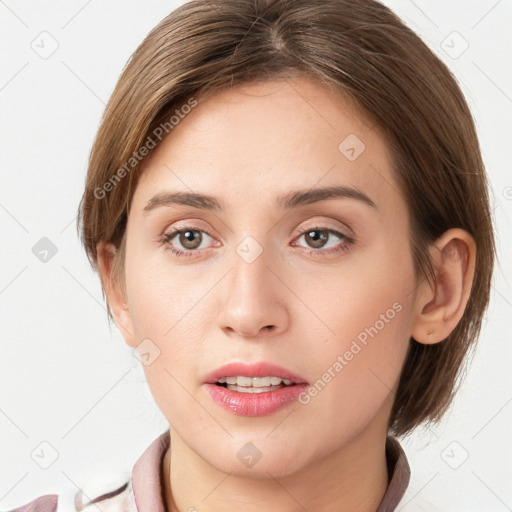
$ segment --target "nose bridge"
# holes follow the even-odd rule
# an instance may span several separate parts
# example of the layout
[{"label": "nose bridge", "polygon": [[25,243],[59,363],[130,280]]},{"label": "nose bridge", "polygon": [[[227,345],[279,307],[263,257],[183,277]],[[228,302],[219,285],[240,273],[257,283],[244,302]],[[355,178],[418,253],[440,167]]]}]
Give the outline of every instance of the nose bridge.
[{"label": "nose bridge", "polygon": [[286,321],[286,308],[284,302],[279,298],[282,291],[271,270],[273,258],[271,252],[271,243],[267,249],[264,244],[251,235],[248,235],[236,246],[231,261],[232,267],[223,299],[222,312],[219,318],[222,327],[231,329],[245,335],[255,335],[263,328],[270,326],[281,329]]},{"label": "nose bridge", "polygon": [[247,235],[235,248],[235,253],[232,260],[233,264],[231,289],[232,295],[237,294],[239,300],[245,301],[258,300],[259,295],[268,295],[271,291],[271,284],[268,279],[271,273],[267,267],[272,265],[271,261],[272,259],[271,250],[268,243],[264,245],[264,241],[259,241],[251,235]]}]

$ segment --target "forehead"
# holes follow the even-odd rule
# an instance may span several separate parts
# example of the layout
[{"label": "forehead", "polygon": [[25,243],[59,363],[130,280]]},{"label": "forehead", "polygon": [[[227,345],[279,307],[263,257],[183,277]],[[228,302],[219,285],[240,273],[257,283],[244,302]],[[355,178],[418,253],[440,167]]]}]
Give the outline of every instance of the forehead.
[{"label": "forehead", "polygon": [[340,185],[352,186],[365,191],[375,203],[385,203],[389,194],[396,200],[397,187],[393,179],[388,149],[384,139],[373,123],[349,102],[343,94],[308,76],[283,80],[272,80],[243,85],[209,94],[174,126],[172,130],[152,152],[144,164],[134,200],[165,189],[210,194],[220,197],[226,209],[232,206],[247,206],[248,201],[263,201],[281,196],[294,189],[324,187]]}]

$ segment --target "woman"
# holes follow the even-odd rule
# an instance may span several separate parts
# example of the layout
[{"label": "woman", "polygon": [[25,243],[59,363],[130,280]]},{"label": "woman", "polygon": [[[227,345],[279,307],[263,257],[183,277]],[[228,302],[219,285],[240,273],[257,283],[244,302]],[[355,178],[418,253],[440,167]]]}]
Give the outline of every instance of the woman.
[{"label": "woman", "polygon": [[[495,251],[485,172],[470,111],[459,88],[446,66],[387,8],[374,1],[192,0],[174,11],[153,30],[134,53],[112,94],[91,152],[86,187],[80,207],[81,235],[88,257],[101,278],[109,312],[129,346],[137,350],[155,401],[169,422],[169,429],[151,444],[134,466],[131,478],[102,488],[91,483],[74,496],[69,509],[200,511],[232,510],[395,511],[407,488],[411,471],[398,439],[422,424],[438,421],[449,406],[465,355],[476,341],[488,302]],[[38,498],[19,510],[53,510],[65,506],[56,494]]]}]

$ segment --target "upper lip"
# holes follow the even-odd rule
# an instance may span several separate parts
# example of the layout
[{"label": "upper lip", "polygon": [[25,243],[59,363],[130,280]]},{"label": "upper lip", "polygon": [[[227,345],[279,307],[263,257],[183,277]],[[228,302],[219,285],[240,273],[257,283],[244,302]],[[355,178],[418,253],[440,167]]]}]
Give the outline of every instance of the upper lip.
[{"label": "upper lip", "polygon": [[232,362],[216,369],[207,375],[204,379],[204,383],[215,383],[222,378],[235,376],[258,377],[262,377],[273,376],[289,380],[295,384],[307,384],[307,381],[303,378],[287,369],[275,364],[267,362],[248,363],[238,362]]}]

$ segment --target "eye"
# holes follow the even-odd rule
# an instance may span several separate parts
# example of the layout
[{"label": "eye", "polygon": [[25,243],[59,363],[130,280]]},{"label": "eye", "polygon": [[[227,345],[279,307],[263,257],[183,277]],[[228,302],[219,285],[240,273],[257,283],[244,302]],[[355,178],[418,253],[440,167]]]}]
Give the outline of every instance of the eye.
[{"label": "eye", "polygon": [[[160,240],[161,244],[166,244],[166,248],[179,257],[191,257],[196,250],[205,248],[201,246],[206,237],[212,238],[208,233],[203,230],[196,228],[190,226],[175,230],[169,233],[165,233]],[[171,242],[176,238],[177,239],[176,243],[180,244],[185,249],[175,248]]]},{"label": "eye", "polygon": [[[320,227],[314,227],[303,232],[296,240],[300,240],[303,236],[306,243],[314,249],[306,247],[307,252],[311,254],[330,254],[337,253],[340,251],[348,251],[355,242],[353,238],[339,231],[333,229]],[[333,236],[341,240],[341,245],[338,241],[337,245],[334,239],[334,246],[331,244],[329,248],[327,243],[332,241]]]}]

